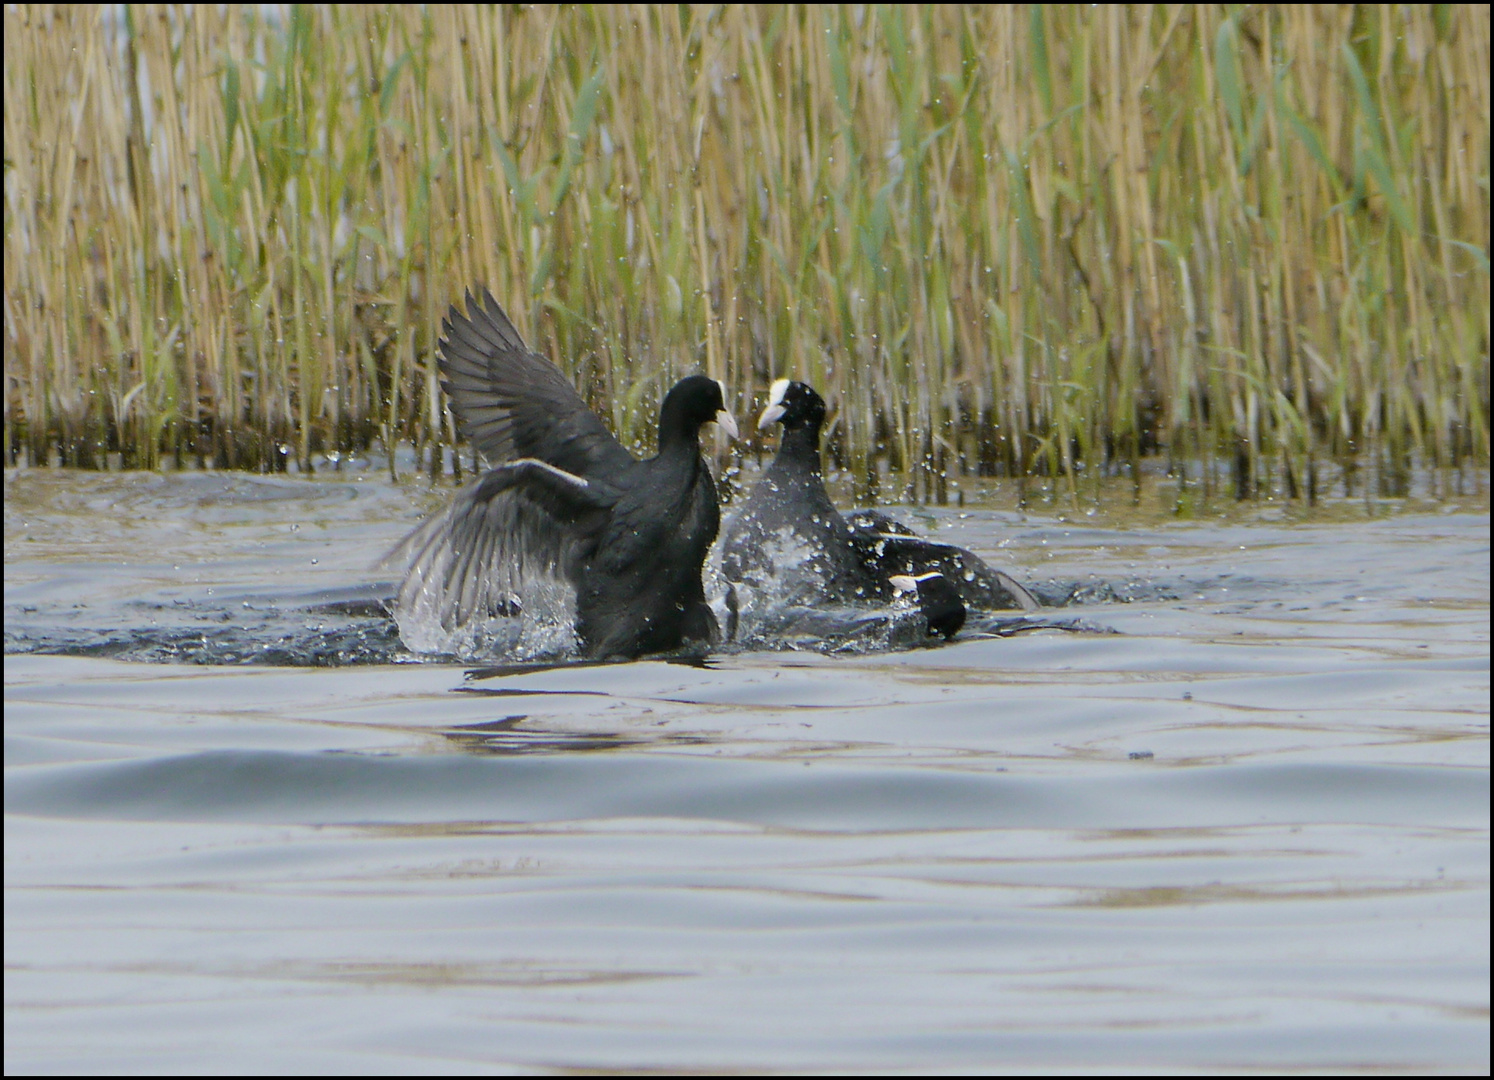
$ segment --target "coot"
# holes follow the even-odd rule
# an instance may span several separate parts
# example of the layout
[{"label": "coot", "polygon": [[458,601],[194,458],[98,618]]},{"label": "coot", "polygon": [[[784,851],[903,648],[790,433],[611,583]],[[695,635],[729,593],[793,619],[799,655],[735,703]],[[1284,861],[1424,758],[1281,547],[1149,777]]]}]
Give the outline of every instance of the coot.
[{"label": "coot", "polygon": [[915,593],[919,607],[926,620],[928,636],[943,636],[946,641],[952,640],[965,623],[967,613],[965,604],[960,594],[945,575],[937,571],[931,571],[917,576],[895,575],[889,578],[889,583],[898,594]]},{"label": "coot", "polygon": [[967,605],[986,610],[1018,609],[1029,612],[1042,606],[1032,593],[1004,572],[992,568],[973,552],[958,546],[917,536],[905,525],[876,510],[858,510],[850,514],[847,520],[858,546],[882,574],[896,571],[915,576],[937,571],[949,581]]},{"label": "coot", "polygon": [[769,402],[759,421],[759,429],[781,422],[783,431],[779,452],[728,527],[723,554],[723,572],[728,582],[762,587],[770,579],[789,580],[789,601],[804,602],[812,595],[833,601],[886,600],[893,596],[892,576],[942,573],[964,603],[987,609],[1018,608],[1031,611],[1040,605],[1023,586],[963,548],[915,536],[904,526],[876,511],[859,511],[845,519],[833,505],[823,485],[819,440],[827,405],[817,392],[805,383],[779,379],[771,388]]},{"label": "coot", "polygon": [[806,384],[781,380],[773,384],[768,405],[759,421],[759,430],[781,421],[783,429],[779,451],[728,526],[723,551],[723,573],[728,582],[761,586],[774,579],[782,599],[788,602],[841,601],[888,599],[892,594],[885,578],[868,565],[847,521],[832,504],[822,480],[819,436],[827,408],[822,398]]},{"label": "coot", "polygon": [[396,600],[399,624],[435,618],[448,630],[523,606],[525,590],[543,581],[565,580],[575,590],[575,635],[582,652],[592,658],[629,658],[717,640],[716,619],[704,599],[701,567],[719,528],[718,492],[699,448],[699,428],[713,420],[735,437],[737,430],[719,383],[699,374],[682,379],[669,391],[660,409],[657,456],[640,462],[617,442],[554,365],[528,348],[497,302],[485,289],[480,305],[468,292],[465,316],[452,305],[437,349],[442,382],[463,433],[494,467],[457,494],[452,504],[412,532],[392,554],[411,563]]}]

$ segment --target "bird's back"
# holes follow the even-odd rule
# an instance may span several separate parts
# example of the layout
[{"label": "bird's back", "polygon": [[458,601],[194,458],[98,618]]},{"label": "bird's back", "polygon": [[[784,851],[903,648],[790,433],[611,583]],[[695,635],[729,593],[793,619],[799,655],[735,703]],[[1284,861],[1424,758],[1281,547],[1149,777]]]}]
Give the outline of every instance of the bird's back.
[{"label": "bird's back", "polygon": [[698,452],[662,455],[637,465],[636,481],[618,502],[596,544],[593,557],[578,579],[577,632],[588,652],[595,656],[630,655],[676,648],[683,638],[708,638],[715,625],[705,605],[701,576],[704,560],[719,530],[719,507],[715,483]]}]

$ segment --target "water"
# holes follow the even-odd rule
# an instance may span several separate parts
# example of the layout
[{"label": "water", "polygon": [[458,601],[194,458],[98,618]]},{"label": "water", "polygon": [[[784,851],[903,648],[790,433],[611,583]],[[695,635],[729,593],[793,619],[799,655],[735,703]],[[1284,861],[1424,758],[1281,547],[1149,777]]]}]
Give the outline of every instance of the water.
[{"label": "water", "polygon": [[372,598],[388,587],[370,564],[440,497],[378,479],[78,475],[37,469],[6,478],[6,1066],[8,1071],[619,1070],[1488,1070],[1489,520],[1482,496],[1464,506],[1344,503],[1312,514],[1255,506],[1194,523],[1139,512],[988,509],[918,513],[918,522],[1055,596],[1083,599],[1016,633],[902,651],[825,655],[812,650],[723,654],[702,667],[650,661],[465,680],[460,665],[408,662]]}]

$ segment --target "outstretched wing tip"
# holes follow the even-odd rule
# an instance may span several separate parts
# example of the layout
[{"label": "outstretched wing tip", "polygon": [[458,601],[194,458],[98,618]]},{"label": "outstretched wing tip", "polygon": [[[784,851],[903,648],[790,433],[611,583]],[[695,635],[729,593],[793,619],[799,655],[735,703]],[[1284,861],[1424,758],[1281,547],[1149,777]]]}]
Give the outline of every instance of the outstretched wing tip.
[{"label": "outstretched wing tip", "polygon": [[580,477],[610,477],[625,471],[636,462],[583,400],[558,367],[530,348],[489,288],[475,282],[464,291],[465,312],[453,303],[442,323],[436,352],[443,390],[462,433],[494,465],[524,457],[536,458]]}]

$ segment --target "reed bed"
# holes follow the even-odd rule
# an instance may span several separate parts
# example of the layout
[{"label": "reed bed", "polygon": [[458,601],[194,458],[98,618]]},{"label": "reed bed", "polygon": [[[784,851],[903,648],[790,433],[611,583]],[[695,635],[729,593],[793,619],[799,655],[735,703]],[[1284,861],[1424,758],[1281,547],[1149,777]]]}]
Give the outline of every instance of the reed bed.
[{"label": "reed bed", "polygon": [[195,458],[224,467],[277,469],[412,440],[435,462],[454,435],[431,358],[442,312],[474,282],[490,286],[535,348],[557,360],[626,440],[646,448],[658,399],[677,376],[699,368],[724,381],[745,415],[776,376],[806,378],[833,403],[830,451],[859,492],[941,501],[960,476],[1047,476],[1070,489],[1161,454],[1178,474],[1237,493],[1314,494],[1321,462],[1364,458],[1442,466],[1489,460],[1489,14],[1486,6],[658,7],[44,7],[5,8],[5,442],[7,459],[154,467]]}]

